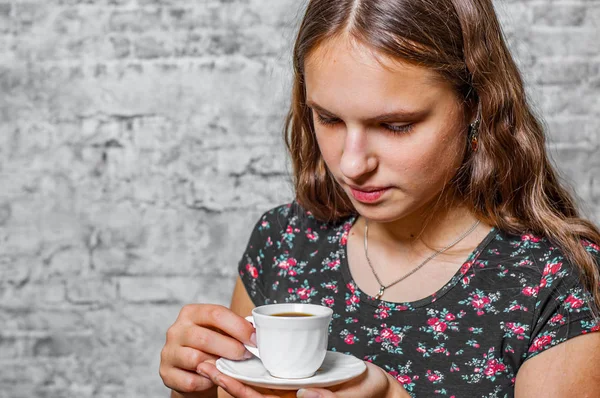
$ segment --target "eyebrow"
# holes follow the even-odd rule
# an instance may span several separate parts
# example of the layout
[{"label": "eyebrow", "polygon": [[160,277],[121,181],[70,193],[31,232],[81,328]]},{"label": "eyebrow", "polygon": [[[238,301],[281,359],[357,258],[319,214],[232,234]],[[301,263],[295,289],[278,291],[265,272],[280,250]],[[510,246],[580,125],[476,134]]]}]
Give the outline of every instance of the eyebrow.
[{"label": "eyebrow", "polygon": [[[396,121],[400,119],[412,119],[422,117],[426,115],[429,111],[420,111],[400,110],[391,112],[385,113],[369,118],[364,121],[369,122],[383,122]],[[307,106],[315,110],[320,114],[324,116],[333,117],[338,118],[335,114],[327,110],[314,102],[315,101],[308,100],[306,103]]]}]

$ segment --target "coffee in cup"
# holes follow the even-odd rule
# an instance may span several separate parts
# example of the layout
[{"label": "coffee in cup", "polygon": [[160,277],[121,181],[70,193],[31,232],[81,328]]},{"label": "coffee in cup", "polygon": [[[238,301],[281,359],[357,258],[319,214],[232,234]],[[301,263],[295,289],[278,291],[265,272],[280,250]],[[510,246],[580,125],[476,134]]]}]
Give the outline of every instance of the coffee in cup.
[{"label": "coffee in cup", "polygon": [[248,350],[261,359],[264,366],[272,376],[280,378],[290,378],[294,379],[312,377],[323,363],[327,350],[329,325],[331,321],[333,312],[330,308],[312,304],[288,303],[284,304],[271,304],[254,308],[251,317],[245,318],[253,323],[256,329],[258,349],[246,346]]}]

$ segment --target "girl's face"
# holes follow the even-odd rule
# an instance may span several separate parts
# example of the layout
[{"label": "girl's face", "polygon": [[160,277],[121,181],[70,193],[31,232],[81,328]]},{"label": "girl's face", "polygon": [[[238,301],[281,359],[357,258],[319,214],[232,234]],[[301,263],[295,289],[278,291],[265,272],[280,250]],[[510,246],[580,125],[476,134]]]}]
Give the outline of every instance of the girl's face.
[{"label": "girl's face", "polygon": [[389,222],[425,211],[455,174],[463,160],[467,137],[464,109],[451,86],[439,79],[433,71],[375,55],[368,47],[341,38],[325,43],[311,53],[305,65],[307,104],[311,108],[317,139],[322,156],[331,173],[348,195],[358,212],[365,217],[382,222]]}]

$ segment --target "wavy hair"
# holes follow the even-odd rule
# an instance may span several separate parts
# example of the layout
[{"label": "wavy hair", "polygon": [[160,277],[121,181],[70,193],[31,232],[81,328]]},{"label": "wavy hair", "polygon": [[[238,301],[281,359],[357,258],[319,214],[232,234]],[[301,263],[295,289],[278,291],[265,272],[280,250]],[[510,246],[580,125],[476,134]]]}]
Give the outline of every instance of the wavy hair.
[{"label": "wavy hair", "polygon": [[294,77],[291,108],[286,119],[284,132],[286,145],[291,155],[296,201],[321,221],[335,221],[356,212],[347,196],[328,170],[318,148],[311,112],[306,103],[304,68],[306,59],[321,43],[344,34],[391,58],[432,69],[453,85],[458,96],[464,100],[465,112],[477,105],[482,108],[478,150],[467,154],[461,167],[452,182],[454,190],[479,219],[502,230],[515,234],[532,233],[544,236],[563,249],[566,258],[580,269],[582,282],[594,299],[596,309],[600,307],[599,268],[591,254],[585,248],[586,243],[600,243],[600,230],[590,222],[580,217],[574,200],[562,185],[547,155],[543,127],[528,105],[521,75],[508,49],[491,0],[311,0],[308,5],[295,42],[293,59]]}]

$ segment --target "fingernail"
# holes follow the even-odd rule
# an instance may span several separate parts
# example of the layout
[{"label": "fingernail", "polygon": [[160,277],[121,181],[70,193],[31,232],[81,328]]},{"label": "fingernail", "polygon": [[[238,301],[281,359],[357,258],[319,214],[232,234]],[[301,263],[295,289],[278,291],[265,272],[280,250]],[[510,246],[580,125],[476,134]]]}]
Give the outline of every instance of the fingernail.
[{"label": "fingernail", "polygon": [[297,398],[320,398],[321,396],[320,394],[314,391],[307,390],[303,389],[299,389],[297,393]]},{"label": "fingernail", "polygon": [[245,351],[243,358],[245,359],[249,359],[255,356],[250,352],[249,351]]},{"label": "fingernail", "polygon": [[253,333],[250,338],[251,345],[255,347],[257,347],[256,334],[257,333]]}]

